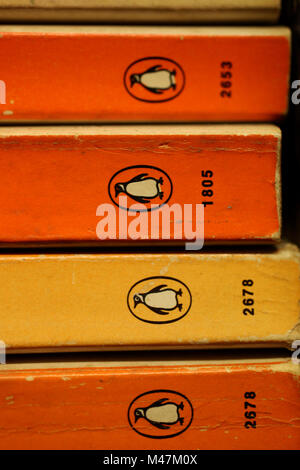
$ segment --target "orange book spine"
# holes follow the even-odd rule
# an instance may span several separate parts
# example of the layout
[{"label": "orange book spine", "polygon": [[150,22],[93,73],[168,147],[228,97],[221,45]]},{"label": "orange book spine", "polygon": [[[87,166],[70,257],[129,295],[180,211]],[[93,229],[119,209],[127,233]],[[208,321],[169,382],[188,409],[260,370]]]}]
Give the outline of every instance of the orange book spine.
[{"label": "orange book spine", "polygon": [[288,86],[290,63],[290,30],[284,27],[179,27],[172,27],[38,26],[0,26],[1,40],[0,56],[1,66],[0,96],[2,121],[181,121],[272,121],[286,115],[288,104]]},{"label": "orange book spine", "polygon": [[[76,127],[0,128],[0,244],[75,243],[135,242],[139,243],[163,241],[186,241],[198,238],[197,226],[204,221],[203,237],[207,242],[222,241],[274,241],[280,239],[281,219],[280,159],[281,134],[279,128],[269,125],[189,126],[154,126]],[[197,216],[197,207],[203,205],[204,215]],[[192,224],[188,226],[186,214],[189,210]]]},{"label": "orange book spine", "polygon": [[149,450],[170,449],[264,449],[300,449],[299,365],[292,363],[290,358],[229,360],[225,358],[216,362],[195,360],[176,362],[160,360],[135,363],[112,359],[105,362],[58,363],[14,364],[2,365],[0,369],[0,449],[144,449]]}]

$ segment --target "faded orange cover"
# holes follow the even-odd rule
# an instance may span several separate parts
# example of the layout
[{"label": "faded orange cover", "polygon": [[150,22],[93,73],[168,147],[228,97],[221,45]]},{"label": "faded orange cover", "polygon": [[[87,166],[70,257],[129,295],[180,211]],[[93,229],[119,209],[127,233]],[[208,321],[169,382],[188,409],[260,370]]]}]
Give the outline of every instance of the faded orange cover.
[{"label": "faded orange cover", "polygon": [[0,26],[1,40],[0,56],[1,68],[1,113],[3,121],[207,121],[271,121],[286,115],[288,104],[290,57],[290,30],[284,27],[189,27],[69,26],[6,26]]},{"label": "faded orange cover", "polygon": [[300,448],[300,399],[299,364],[293,364],[290,357],[249,357],[241,355],[237,360],[226,356],[221,359],[217,356],[198,358],[186,356],[178,360],[160,353],[153,357],[139,355],[139,361],[134,363],[134,357],[123,356],[122,361],[115,357],[104,356],[103,360],[93,361],[89,358],[64,362],[32,362],[12,363],[0,366],[0,449],[144,449],[149,450],[170,449],[240,449],[283,450]]},{"label": "faded orange cover", "polygon": [[[274,125],[199,125],[148,126],[72,127],[0,128],[0,242],[5,245],[16,244],[61,243],[100,244],[117,241],[134,241],[130,228],[142,215],[146,225],[141,224],[136,242],[141,243],[151,241],[196,239],[196,204],[204,204],[204,237],[207,242],[222,241],[226,242],[241,241],[274,241],[280,239],[281,217],[280,157],[281,131]],[[176,207],[169,217],[169,233],[163,232],[162,217],[161,212],[166,210],[166,205]],[[146,198],[147,192],[144,186],[151,182],[156,185],[153,197]],[[190,229],[186,223],[185,208],[189,204],[193,223]],[[128,190],[133,180],[140,180],[139,193]],[[143,210],[135,212],[132,208],[141,203]],[[108,213],[115,217],[110,224],[107,220]]]}]

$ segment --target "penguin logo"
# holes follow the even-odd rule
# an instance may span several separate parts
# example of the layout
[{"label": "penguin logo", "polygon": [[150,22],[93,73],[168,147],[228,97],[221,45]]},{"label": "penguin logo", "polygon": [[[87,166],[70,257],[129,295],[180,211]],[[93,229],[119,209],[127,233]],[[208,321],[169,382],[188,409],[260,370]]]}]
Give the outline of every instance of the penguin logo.
[{"label": "penguin logo", "polygon": [[185,76],[183,70],[179,64],[172,60],[162,57],[146,57],[133,62],[126,70],[124,76],[124,84],[127,91],[131,96],[138,100],[146,102],[163,102],[171,100],[178,96],[183,90],[185,83]]},{"label": "penguin logo", "polygon": [[[125,168],[114,174],[109,183],[108,188],[109,195],[113,203],[122,209],[130,211],[140,211],[137,209],[130,209],[130,206],[137,203],[142,204],[147,207],[139,212],[149,211],[159,208],[168,202],[172,195],[173,187],[171,180],[167,173],[157,167],[146,165],[142,166],[138,165]],[[127,196],[127,207],[124,207],[119,204],[119,196]]]},{"label": "penguin logo", "polygon": [[193,419],[193,408],[191,403],[187,397],[181,393],[170,390],[154,390],[142,394],[135,398],[131,403],[128,410],[128,421],[133,430],[142,436],[154,439],[161,439],[175,437],[187,430],[191,424]]},{"label": "penguin logo", "polygon": [[148,323],[161,324],[171,323],[180,320],[187,314],[190,309],[192,301],[191,293],[188,287],[182,282],[174,278],[162,276],[160,277],[150,277],[142,280],[133,285],[130,290],[127,297],[127,304],[129,309],[133,316],[140,320]]}]

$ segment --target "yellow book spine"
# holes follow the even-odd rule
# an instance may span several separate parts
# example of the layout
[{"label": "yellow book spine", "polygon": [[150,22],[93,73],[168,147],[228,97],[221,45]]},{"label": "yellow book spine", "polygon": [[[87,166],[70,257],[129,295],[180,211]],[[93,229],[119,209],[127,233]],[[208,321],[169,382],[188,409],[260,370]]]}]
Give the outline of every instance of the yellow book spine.
[{"label": "yellow book spine", "polygon": [[218,253],[166,254],[100,254],[4,255],[0,256],[1,340],[6,344],[8,352],[48,350],[166,348],[201,348],[258,345],[270,346],[289,345],[297,338],[297,326],[299,319],[299,253],[293,246],[285,245],[275,251],[262,254],[222,254]]}]

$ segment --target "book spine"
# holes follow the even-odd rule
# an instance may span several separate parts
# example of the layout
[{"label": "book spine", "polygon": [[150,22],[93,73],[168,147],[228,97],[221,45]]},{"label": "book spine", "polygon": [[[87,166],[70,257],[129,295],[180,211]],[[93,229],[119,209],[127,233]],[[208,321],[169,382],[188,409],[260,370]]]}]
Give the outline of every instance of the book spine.
[{"label": "book spine", "polygon": [[0,312],[1,340],[6,344],[8,352],[54,350],[178,348],[184,349],[243,346],[247,345],[284,346],[290,345],[297,337],[297,327],[299,320],[299,256],[297,250],[285,251],[274,254],[170,254],[129,254],[35,255],[4,255],[0,257],[0,294],[2,307]]},{"label": "book spine", "polygon": [[56,1],[54,6],[51,0],[40,0],[37,6],[30,0],[0,0],[0,20],[21,22],[32,21],[58,22],[87,21],[92,23],[99,22],[127,22],[132,23],[139,22],[146,23],[153,22],[160,23],[164,22],[189,23],[260,23],[274,23],[278,21],[281,8],[281,0],[249,0],[241,2],[226,0],[182,0],[161,0],[155,3],[150,0],[129,0],[125,1],[113,0],[100,3],[94,0]]},{"label": "book spine", "polygon": [[178,121],[275,121],[286,115],[288,104],[288,85],[290,62],[290,34],[288,28],[258,28],[245,30],[237,28],[172,28],[140,28],[70,27],[32,27],[2,26],[0,57],[3,72],[1,76],[1,118],[3,122],[58,121],[88,122],[93,121]]},{"label": "book spine", "polygon": [[1,412],[0,449],[129,449],[178,449],[261,449],[266,450],[299,449],[299,374],[295,366],[280,362],[272,364],[225,365],[150,367],[76,368],[0,371],[0,408]]},{"label": "book spine", "polygon": [[[68,129],[69,135],[57,132],[53,136],[53,128],[43,135],[31,135],[24,129],[24,135],[19,135],[11,128],[9,132],[2,130],[0,162],[0,242],[4,245],[21,244],[114,243],[127,241],[131,243],[186,242],[202,238],[207,242],[260,242],[275,241],[280,238],[281,220],[280,148],[281,140],[280,130],[273,126],[269,132],[258,127],[240,136],[233,125],[226,136],[217,125],[213,133],[205,134],[205,127],[199,126],[199,135],[188,135],[188,129],[194,133],[193,127],[187,128],[185,133],[169,135],[163,133],[163,127],[158,127],[148,135],[142,135],[143,128],[129,135],[109,135],[82,135],[77,128]],[[140,227],[135,227],[138,220],[142,221]]]}]

